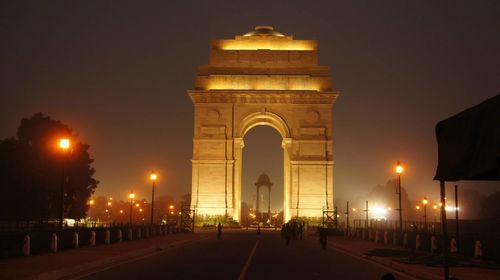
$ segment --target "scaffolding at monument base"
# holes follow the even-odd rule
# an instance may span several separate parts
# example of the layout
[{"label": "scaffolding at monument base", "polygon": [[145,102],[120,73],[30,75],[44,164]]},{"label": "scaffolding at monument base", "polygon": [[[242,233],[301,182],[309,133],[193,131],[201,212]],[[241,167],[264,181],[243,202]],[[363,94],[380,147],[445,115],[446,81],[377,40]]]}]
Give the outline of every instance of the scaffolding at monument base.
[{"label": "scaffolding at monument base", "polygon": [[337,207],[334,207],[334,209],[324,209],[323,207],[323,211],[322,224],[327,226],[329,228],[337,228],[338,226],[338,220]]},{"label": "scaffolding at monument base", "polygon": [[181,231],[190,232],[194,232],[195,220],[196,215],[195,210],[190,208],[190,205],[182,205],[181,210],[181,214],[180,229]]}]

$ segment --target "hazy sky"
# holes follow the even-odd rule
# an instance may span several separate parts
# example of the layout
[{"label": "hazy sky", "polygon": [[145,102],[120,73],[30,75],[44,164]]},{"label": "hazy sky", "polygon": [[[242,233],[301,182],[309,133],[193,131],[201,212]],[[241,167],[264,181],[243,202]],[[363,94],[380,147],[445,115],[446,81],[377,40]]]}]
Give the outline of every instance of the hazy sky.
[{"label": "hazy sky", "polygon": [[[96,194],[125,198],[126,192],[133,188],[140,196],[149,197],[150,190],[146,175],[152,168],[161,173],[157,192],[177,196],[190,192],[193,125],[193,107],[185,91],[193,88],[197,65],[208,63],[209,39],[228,38],[251,31],[256,25],[273,25],[278,31],[296,38],[318,40],[320,65],[331,66],[334,89],[343,92],[334,106],[334,196],[349,199],[367,192],[373,186],[393,178],[392,165],[400,159],[408,166],[402,182],[413,197],[437,195],[438,184],[432,180],[436,168],[437,148],[433,128],[438,121],[500,93],[500,1],[494,1],[234,1],[1,1],[0,9],[0,138],[13,137],[21,119],[40,111],[68,124],[76,130],[82,141],[91,145],[90,153],[95,160],[96,176],[100,183]],[[256,148],[275,169],[260,170],[259,159],[245,158],[244,182],[255,182],[260,172],[268,172],[272,181],[282,186],[282,153],[279,136],[273,131],[257,128],[245,138],[246,149]],[[500,190],[499,182],[485,184],[470,183],[467,187],[482,187],[486,191]],[[275,136],[269,152],[264,147],[270,142],[268,135]]]}]

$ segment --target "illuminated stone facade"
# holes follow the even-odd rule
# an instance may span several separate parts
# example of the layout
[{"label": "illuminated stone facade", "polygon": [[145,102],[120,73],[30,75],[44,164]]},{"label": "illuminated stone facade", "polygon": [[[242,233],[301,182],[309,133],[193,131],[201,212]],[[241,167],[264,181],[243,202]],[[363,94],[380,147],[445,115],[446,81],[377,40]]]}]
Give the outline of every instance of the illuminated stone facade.
[{"label": "illuminated stone facade", "polygon": [[333,178],[332,107],[339,93],[331,90],[330,68],[317,64],[317,45],[315,40],[295,40],[290,36],[285,36],[269,27],[261,26],[251,32],[231,40],[215,40],[211,41],[210,64],[199,66],[194,90],[189,90],[188,94],[194,105],[194,129],[192,171],[192,206],[198,215],[226,215],[240,221],[241,205],[241,186],[243,138],[250,129],[259,125],[267,125],[276,129],[282,136],[284,175],[284,219],[288,220],[295,216],[306,217],[321,217],[323,209],[333,209]]}]

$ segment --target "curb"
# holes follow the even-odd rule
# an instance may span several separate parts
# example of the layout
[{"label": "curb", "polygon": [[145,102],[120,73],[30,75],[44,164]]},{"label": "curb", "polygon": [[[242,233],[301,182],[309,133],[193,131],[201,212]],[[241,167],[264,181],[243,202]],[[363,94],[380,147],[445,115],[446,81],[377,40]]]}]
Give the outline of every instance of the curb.
[{"label": "curb", "polygon": [[427,273],[418,271],[413,269],[408,269],[398,263],[391,260],[375,257],[369,256],[351,251],[342,247],[342,246],[337,245],[332,242],[330,246],[334,247],[336,249],[348,254],[357,256],[357,257],[369,260],[383,266],[390,268],[394,270],[415,278],[425,280],[441,280],[442,277]]}]

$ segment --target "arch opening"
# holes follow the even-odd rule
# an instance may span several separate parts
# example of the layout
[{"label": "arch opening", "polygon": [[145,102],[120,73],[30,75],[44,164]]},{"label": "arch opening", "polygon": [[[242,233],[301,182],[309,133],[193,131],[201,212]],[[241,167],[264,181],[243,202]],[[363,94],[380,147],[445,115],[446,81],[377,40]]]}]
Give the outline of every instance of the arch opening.
[{"label": "arch opening", "polygon": [[[266,123],[259,122],[251,126],[244,135],[245,146],[242,153],[241,208],[241,217],[240,224],[250,226],[260,223],[272,226],[281,224],[283,220],[284,198],[284,152],[282,148],[282,144],[283,138],[277,128]],[[256,184],[262,174],[266,174],[269,178],[272,184],[269,190],[268,186],[257,187]]]}]

